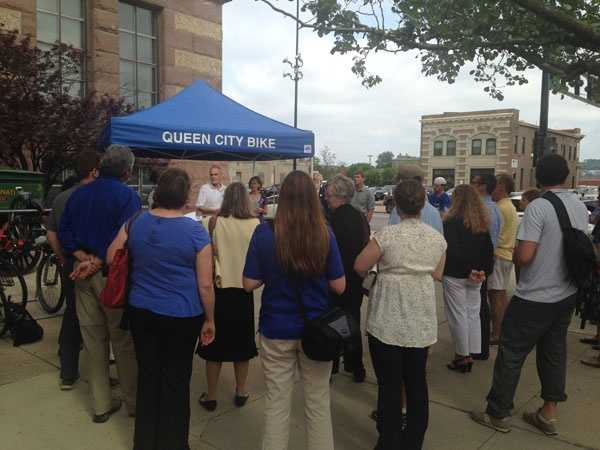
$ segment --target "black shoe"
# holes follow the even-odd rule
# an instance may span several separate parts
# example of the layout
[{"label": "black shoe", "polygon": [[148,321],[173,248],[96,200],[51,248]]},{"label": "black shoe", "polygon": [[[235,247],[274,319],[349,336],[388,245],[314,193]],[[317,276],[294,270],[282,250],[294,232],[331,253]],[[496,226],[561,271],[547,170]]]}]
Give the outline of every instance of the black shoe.
[{"label": "black shoe", "polygon": [[206,410],[210,412],[212,412],[216,410],[217,406],[217,401],[215,400],[208,400],[207,397],[207,393],[203,393],[200,397],[198,401],[201,406]]},{"label": "black shoe", "polygon": [[450,370],[462,373],[467,373],[471,372],[472,367],[473,363],[471,362],[469,357],[460,358],[454,359],[451,363],[447,364],[447,368]]},{"label": "black shoe", "polygon": [[79,377],[77,377],[73,379],[62,379],[60,385],[60,390],[63,391],[68,391],[72,390],[79,379]]},{"label": "black shoe", "polygon": [[107,422],[112,415],[121,409],[122,403],[119,399],[117,404],[116,402],[115,402],[109,411],[102,414],[95,414],[93,417],[93,422],[96,423],[103,423]]},{"label": "black shoe", "polygon": [[472,354],[470,355],[473,360],[475,360],[484,361],[489,359],[489,354]]},{"label": "black shoe", "polygon": [[249,396],[248,394],[242,395],[236,394],[234,398],[234,404],[238,407],[240,408],[244,406],[249,398]]},{"label": "black shoe", "polygon": [[365,380],[366,376],[366,372],[364,368],[364,366],[353,371],[353,381],[356,383],[363,383]]}]

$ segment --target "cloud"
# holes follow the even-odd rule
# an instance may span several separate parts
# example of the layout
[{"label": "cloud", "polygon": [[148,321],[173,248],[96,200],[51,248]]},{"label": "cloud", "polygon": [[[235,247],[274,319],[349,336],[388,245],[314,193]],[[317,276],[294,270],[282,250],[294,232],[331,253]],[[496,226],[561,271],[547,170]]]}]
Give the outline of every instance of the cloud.
[{"label": "cloud", "polygon": [[[367,154],[376,154],[386,151],[419,155],[420,115],[445,112],[511,108],[519,109],[521,120],[538,123],[541,73],[532,70],[529,83],[523,86],[508,87],[504,90],[505,100],[501,102],[492,99],[467,75],[460,76],[456,83],[451,85],[423,75],[414,53],[396,55],[380,54],[370,60],[368,68],[383,77],[383,83],[371,89],[364,88],[350,70],[352,55],[330,55],[331,41],[327,38],[320,38],[309,30],[302,30],[299,49],[305,64],[302,70],[304,76],[299,85],[298,127],[315,131],[317,148],[327,145],[336,153],[338,160],[349,162],[367,161]],[[223,47],[223,92],[259,112],[289,124],[293,124],[293,83],[282,75],[290,68],[281,62],[286,57],[292,60],[295,50],[295,29],[292,21],[272,11],[265,4],[251,0],[236,0],[223,5],[224,40]],[[600,158],[600,110],[578,101],[551,96],[549,122],[551,128],[581,128],[586,136],[581,145],[581,158]],[[282,0],[279,5],[293,10],[295,3]]]}]

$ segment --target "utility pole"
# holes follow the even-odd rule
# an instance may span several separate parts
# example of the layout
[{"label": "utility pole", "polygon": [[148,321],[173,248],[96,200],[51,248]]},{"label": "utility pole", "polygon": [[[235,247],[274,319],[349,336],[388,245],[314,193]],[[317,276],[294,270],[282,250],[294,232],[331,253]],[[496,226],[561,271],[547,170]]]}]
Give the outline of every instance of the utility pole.
[{"label": "utility pole", "polygon": [[[294,127],[297,128],[298,98],[298,83],[303,77],[301,70],[303,63],[299,50],[300,16],[300,0],[296,0],[296,20],[295,24],[296,28],[295,43],[295,53],[294,62],[292,62],[286,57],[283,62],[290,65],[292,72],[284,73],[283,77],[289,77],[294,83]],[[297,161],[295,157],[293,160],[293,170],[297,170]]]},{"label": "utility pole", "polygon": [[535,135],[534,164],[535,165],[537,161],[547,155],[551,153],[548,136],[548,126],[549,104],[550,76],[549,72],[543,71],[542,75],[541,98],[539,127]]}]

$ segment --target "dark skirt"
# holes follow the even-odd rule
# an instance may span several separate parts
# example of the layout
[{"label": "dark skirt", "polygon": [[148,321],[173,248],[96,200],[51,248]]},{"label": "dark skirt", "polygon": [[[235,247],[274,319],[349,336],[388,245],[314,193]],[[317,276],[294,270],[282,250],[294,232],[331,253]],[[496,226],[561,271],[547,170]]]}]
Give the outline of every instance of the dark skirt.
[{"label": "dark skirt", "polygon": [[248,361],[258,355],[255,340],[254,309],[253,294],[238,288],[215,288],[215,321],[216,335],[215,340],[209,345],[204,347],[198,346],[197,353],[200,357],[208,361],[219,362],[235,362]]}]

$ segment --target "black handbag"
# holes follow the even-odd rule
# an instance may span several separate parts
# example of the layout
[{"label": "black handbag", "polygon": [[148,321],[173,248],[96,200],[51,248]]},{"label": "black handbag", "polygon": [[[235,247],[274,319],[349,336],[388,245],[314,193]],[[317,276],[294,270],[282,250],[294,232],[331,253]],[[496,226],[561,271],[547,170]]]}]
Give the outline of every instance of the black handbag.
[{"label": "black handbag", "polygon": [[347,350],[351,348],[356,338],[359,334],[359,328],[354,318],[341,308],[337,307],[333,307],[319,316],[313,319],[307,318],[302,297],[302,283],[298,283],[296,290],[296,297],[304,323],[304,327],[301,339],[302,348],[307,357],[312,360],[324,362],[333,361],[337,359]]}]

